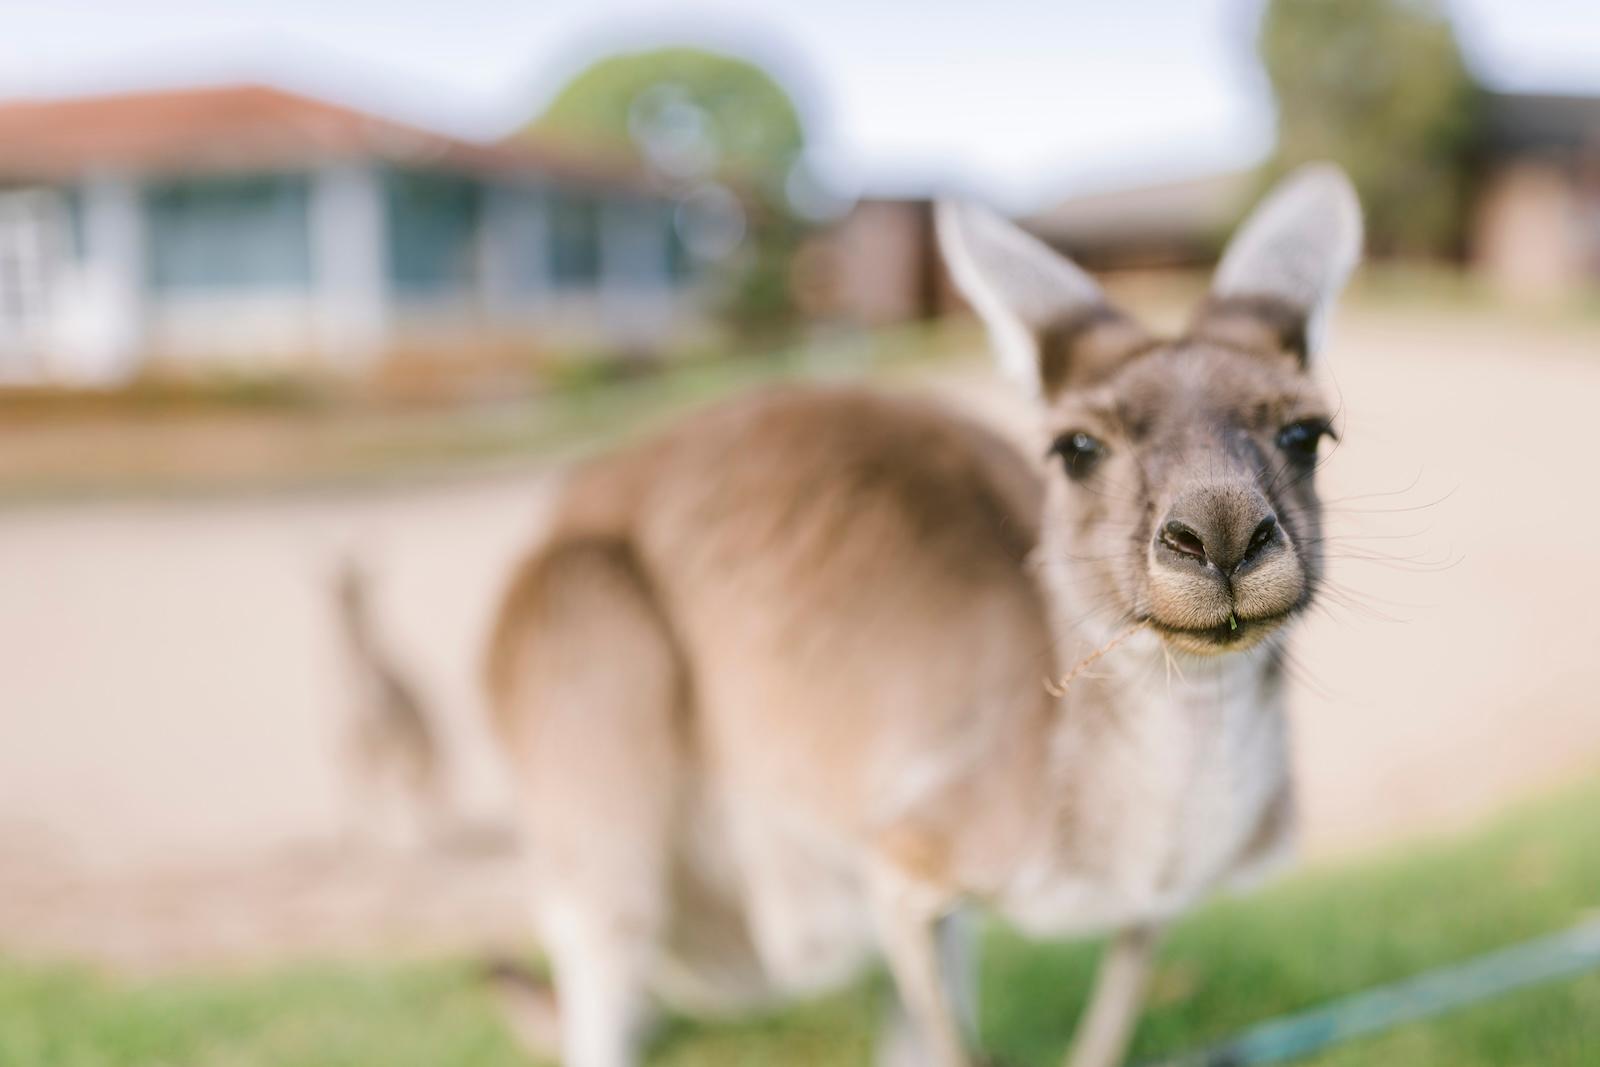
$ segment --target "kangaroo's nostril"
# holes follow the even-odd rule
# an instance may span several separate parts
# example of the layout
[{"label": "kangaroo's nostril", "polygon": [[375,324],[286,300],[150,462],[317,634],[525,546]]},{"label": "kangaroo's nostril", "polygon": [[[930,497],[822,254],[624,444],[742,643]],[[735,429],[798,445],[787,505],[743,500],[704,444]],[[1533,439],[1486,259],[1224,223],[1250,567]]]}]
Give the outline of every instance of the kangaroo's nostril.
[{"label": "kangaroo's nostril", "polygon": [[1244,552],[1232,569],[1236,571],[1251,561],[1265,548],[1277,540],[1279,528],[1276,516],[1270,513],[1258,522],[1251,535]]},{"label": "kangaroo's nostril", "polygon": [[1189,556],[1203,562],[1207,560],[1206,548],[1203,539],[1193,528],[1180,521],[1174,520],[1166,522],[1161,532],[1160,540],[1168,548],[1183,555]]},{"label": "kangaroo's nostril", "polygon": [[1276,537],[1278,524],[1275,515],[1269,514],[1258,523],[1252,535],[1248,545],[1247,554],[1255,551],[1264,546]]}]

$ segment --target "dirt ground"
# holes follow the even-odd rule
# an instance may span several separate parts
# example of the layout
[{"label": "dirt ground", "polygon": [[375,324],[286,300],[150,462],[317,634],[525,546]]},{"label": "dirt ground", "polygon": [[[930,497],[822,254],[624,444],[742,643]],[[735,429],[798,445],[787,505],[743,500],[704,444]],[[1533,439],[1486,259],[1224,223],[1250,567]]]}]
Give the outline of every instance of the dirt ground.
[{"label": "dirt ground", "polygon": [[[0,513],[0,952],[86,957],[138,968],[371,948],[427,949],[484,945],[520,935],[523,919],[515,851],[501,842],[508,792],[481,728],[476,666],[499,581],[537,529],[553,473],[536,471],[464,484],[252,499],[74,505]],[[1344,438],[1321,483],[1333,517],[1333,583],[1323,609],[1297,635],[1295,717],[1307,853],[1314,858],[1465,824],[1554,781],[1600,770],[1600,583],[1595,428],[1600,409],[1600,331],[1463,315],[1364,311],[1339,321],[1329,373],[1342,399]],[[357,545],[377,571],[379,609],[391,642],[430,695],[446,730],[462,820],[478,831],[448,855],[401,856],[343,840],[348,810],[334,753],[341,699],[328,585],[335,559]],[[977,371],[935,383],[956,398],[1002,414],[1007,404]]]}]

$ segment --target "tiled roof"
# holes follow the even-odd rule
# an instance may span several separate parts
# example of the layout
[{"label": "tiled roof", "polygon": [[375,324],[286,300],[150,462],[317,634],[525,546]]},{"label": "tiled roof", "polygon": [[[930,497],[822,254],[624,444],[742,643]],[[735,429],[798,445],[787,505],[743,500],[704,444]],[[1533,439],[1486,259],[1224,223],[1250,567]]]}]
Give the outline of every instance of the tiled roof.
[{"label": "tiled roof", "polygon": [[366,158],[475,172],[551,174],[581,181],[626,184],[643,184],[643,176],[627,162],[532,145],[483,143],[454,138],[279,89],[260,86],[233,86],[73,98],[0,102],[0,180],[49,180],[109,169],[167,173],[218,172],[303,166],[320,162]]}]

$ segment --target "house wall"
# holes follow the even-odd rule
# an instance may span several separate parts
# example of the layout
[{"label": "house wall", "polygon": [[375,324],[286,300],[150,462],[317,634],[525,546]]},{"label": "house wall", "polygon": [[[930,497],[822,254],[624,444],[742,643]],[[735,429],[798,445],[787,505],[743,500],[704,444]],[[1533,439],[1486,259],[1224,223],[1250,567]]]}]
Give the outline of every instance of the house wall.
[{"label": "house wall", "polygon": [[128,376],[139,346],[142,317],[136,282],[144,249],[136,185],[120,175],[98,175],[78,184],[7,189],[0,193],[0,268],[0,364],[0,380],[19,383],[106,384]]},{"label": "house wall", "polygon": [[0,190],[0,381],[24,381],[49,373],[54,330],[55,294],[75,264],[70,241],[69,202],[61,190],[31,188]]},{"label": "house wall", "polygon": [[651,347],[672,327],[675,305],[681,297],[674,280],[670,238],[672,218],[661,204],[639,199],[617,199],[602,204],[599,223],[600,263],[600,302],[605,321],[617,342],[629,347]]},{"label": "house wall", "polygon": [[320,301],[312,229],[313,188],[319,175],[298,172],[148,179],[140,195],[144,224],[144,258],[141,278],[144,307],[143,349],[168,368],[267,367],[302,359],[317,351]]},{"label": "house wall", "polygon": [[488,186],[484,193],[481,237],[478,247],[482,299],[489,316],[515,320],[548,299],[552,284],[551,242],[553,238],[547,190],[539,185],[502,183]]},{"label": "house wall", "polygon": [[315,299],[305,289],[263,287],[245,291],[197,290],[152,297],[147,304],[144,355],[164,371],[235,369],[255,372],[303,363],[318,351]]},{"label": "house wall", "polygon": [[931,203],[926,200],[883,200],[863,200],[803,256],[799,285],[802,301],[811,312],[870,327],[888,326],[933,316],[951,306],[951,297],[934,238]]},{"label": "house wall", "polygon": [[143,340],[143,266],[145,254],[145,231],[137,181],[129,175],[108,173],[90,176],[79,188],[81,289],[63,302],[59,314],[67,341],[63,348],[72,363],[69,379],[105,384],[125,379],[134,373]]},{"label": "house wall", "polygon": [[29,324],[26,345],[0,321],[0,377],[92,384],[125,380],[153,361],[171,369],[319,366],[357,371],[385,354],[419,346],[431,351],[540,344],[583,348],[655,346],[697,321],[696,299],[675,268],[671,209],[666,202],[555,185],[534,176],[489,182],[463,176],[401,170],[374,163],[342,162],[298,172],[195,178],[102,174],[70,187],[29,191],[49,221],[49,316]]},{"label": "house wall", "polygon": [[335,363],[353,370],[365,366],[380,354],[391,327],[391,297],[386,269],[387,243],[381,173],[375,165],[337,162],[321,169],[314,175],[309,217],[315,284],[316,347]]},{"label": "house wall", "polygon": [[1585,235],[1594,236],[1584,225],[1578,191],[1569,168],[1553,160],[1526,159],[1503,164],[1490,171],[1478,202],[1473,225],[1473,259],[1484,276],[1501,292],[1520,300],[1550,300],[1566,296],[1585,281],[1592,265],[1593,247],[1586,247]]},{"label": "house wall", "polygon": [[605,332],[598,296],[601,284],[600,202],[589,192],[544,181],[490,183],[484,189],[478,246],[479,298],[486,329],[500,336],[557,344],[591,343]]},{"label": "house wall", "polygon": [[693,321],[694,299],[673,273],[671,205],[639,197],[600,194],[592,189],[537,180],[506,180],[481,184],[445,200],[454,204],[432,230],[436,249],[423,257],[452,268],[432,272],[449,283],[419,286],[397,279],[395,316],[397,340],[402,344],[412,340],[435,346],[455,332],[470,330],[493,341],[575,347],[651,346]]}]

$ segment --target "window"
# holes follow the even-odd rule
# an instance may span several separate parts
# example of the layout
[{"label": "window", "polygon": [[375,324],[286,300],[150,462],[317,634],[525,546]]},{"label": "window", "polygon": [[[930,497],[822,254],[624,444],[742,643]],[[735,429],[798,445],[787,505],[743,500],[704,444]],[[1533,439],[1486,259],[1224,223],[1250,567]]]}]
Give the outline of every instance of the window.
[{"label": "window", "polygon": [[653,291],[666,287],[671,277],[670,219],[657,201],[618,198],[607,204],[609,232],[604,266],[608,281],[635,291]]},{"label": "window", "polygon": [[304,175],[278,175],[165,181],[150,185],[145,192],[149,282],[156,291],[245,287],[309,287],[311,273],[308,213],[309,181]]},{"label": "window", "polygon": [[666,252],[668,277],[674,285],[686,284],[695,280],[697,274],[696,265],[693,259],[680,227],[680,210],[676,204],[669,203],[662,206],[662,224],[665,229],[667,246]]},{"label": "window", "polygon": [[46,189],[0,190],[0,331],[13,328],[26,330],[43,320],[48,311],[51,283],[62,249],[62,199],[57,191]]},{"label": "window", "polygon": [[471,180],[450,175],[423,172],[391,171],[384,178],[390,279],[398,292],[419,295],[441,295],[470,291],[477,280],[477,236],[482,204],[481,189]]},{"label": "window", "polygon": [[68,232],[68,247],[72,260],[80,262],[84,259],[86,250],[85,211],[84,196],[81,188],[74,186],[63,190]]},{"label": "window", "polygon": [[551,196],[549,203],[549,229],[551,245],[551,280],[558,288],[592,288],[598,284],[600,263],[599,208],[593,199],[573,192],[562,192]]},{"label": "window", "polygon": [[538,294],[547,288],[551,266],[551,256],[546,220],[547,196],[537,187],[502,185],[488,189],[485,205],[485,239],[491,242],[497,263],[504,273],[504,282],[510,293],[520,296]]}]

